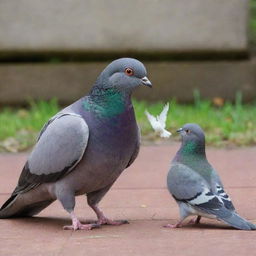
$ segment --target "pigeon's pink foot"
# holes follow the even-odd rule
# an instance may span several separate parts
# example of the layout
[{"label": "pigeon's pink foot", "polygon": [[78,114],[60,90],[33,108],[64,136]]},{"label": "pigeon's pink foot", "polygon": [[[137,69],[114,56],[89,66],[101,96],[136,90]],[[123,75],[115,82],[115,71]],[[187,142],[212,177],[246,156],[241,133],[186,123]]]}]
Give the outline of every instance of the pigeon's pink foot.
[{"label": "pigeon's pink foot", "polygon": [[124,224],[128,224],[130,223],[126,220],[122,220],[116,221],[106,218],[102,211],[99,209],[97,205],[93,205],[91,206],[92,208],[95,212],[98,218],[97,224],[102,225],[114,225],[116,226]]},{"label": "pigeon's pink foot", "polygon": [[182,226],[181,222],[179,222],[175,224],[167,224],[162,227],[169,228],[178,228],[182,227]]},{"label": "pigeon's pink foot", "polygon": [[198,216],[194,218],[189,221],[188,224],[199,224],[200,222],[201,216]]},{"label": "pigeon's pink foot", "polygon": [[[168,228],[181,228],[183,226],[182,223],[184,219],[182,219],[182,220],[175,224],[168,224],[163,226],[163,227]],[[197,216],[196,218],[190,220],[187,224],[199,224],[200,222],[201,216]]]},{"label": "pigeon's pink foot", "polygon": [[91,229],[100,227],[100,225],[96,224],[81,224],[80,222],[74,225],[63,226],[63,229],[66,230],[91,230]]},{"label": "pigeon's pink foot", "polygon": [[100,225],[96,223],[88,224],[82,224],[78,219],[73,211],[70,214],[72,221],[72,225],[64,226],[63,229],[66,230],[90,230],[94,228],[100,227]]},{"label": "pigeon's pink foot", "polygon": [[106,218],[107,217],[101,217],[103,218],[99,218],[97,222],[97,224],[102,225],[116,225],[116,226],[124,224],[128,224],[130,223],[126,220],[122,220],[116,221]]}]

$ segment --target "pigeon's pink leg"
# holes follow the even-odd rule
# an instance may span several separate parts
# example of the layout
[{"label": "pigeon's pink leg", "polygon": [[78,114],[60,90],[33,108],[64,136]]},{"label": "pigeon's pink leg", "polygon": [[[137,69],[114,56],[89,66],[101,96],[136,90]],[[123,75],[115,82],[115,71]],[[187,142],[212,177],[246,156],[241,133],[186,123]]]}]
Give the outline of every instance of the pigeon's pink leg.
[{"label": "pigeon's pink leg", "polygon": [[64,228],[62,229],[69,230],[90,230],[97,227],[100,227],[100,225],[96,224],[81,224],[81,223],[76,216],[73,210],[70,214],[70,216],[72,220],[72,225],[62,227]]},{"label": "pigeon's pink leg", "polygon": [[117,225],[128,224],[130,223],[126,220],[112,221],[114,220],[109,219],[106,217],[105,216],[101,210],[99,209],[97,205],[91,205],[91,207],[95,212],[98,218],[97,224],[102,225]]},{"label": "pigeon's pink leg", "polygon": [[190,220],[188,223],[189,224],[199,224],[200,222],[201,216],[199,216],[195,217],[195,218]]},{"label": "pigeon's pink leg", "polygon": [[[166,228],[179,228],[183,226],[182,224],[184,220],[185,219],[181,219],[178,223],[174,224],[169,224],[163,226]],[[197,216],[195,219],[191,219],[187,224],[199,224],[200,222],[201,216]]]},{"label": "pigeon's pink leg", "polygon": [[178,223],[174,224],[167,224],[162,227],[169,228],[178,228],[182,227],[182,224],[183,220],[179,221]]}]

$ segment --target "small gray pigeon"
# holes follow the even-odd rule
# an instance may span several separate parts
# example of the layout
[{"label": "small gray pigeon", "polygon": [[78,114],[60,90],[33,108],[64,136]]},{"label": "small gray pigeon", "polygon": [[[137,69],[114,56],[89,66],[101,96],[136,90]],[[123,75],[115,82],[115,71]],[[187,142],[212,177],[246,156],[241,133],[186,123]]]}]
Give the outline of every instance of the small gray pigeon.
[{"label": "small gray pigeon", "polygon": [[[131,95],[134,89],[142,85],[153,87],[148,79],[146,70],[143,64],[136,59],[128,58],[122,58],[114,61],[108,65],[98,77],[88,96],[83,97],[71,105],[63,109],[49,120],[42,129],[37,142],[28,159],[21,173],[18,183],[11,196],[3,205],[0,210],[0,218],[32,216],[37,214],[53,202],[58,199],[66,211],[70,214],[72,225],[63,228],[73,230],[82,229],[89,230],[102,224],[119,225],[126,221],[114,221],[105,217],[102,211],[98,208],[98,204],[122,172],[133,163],[138,154],[140,143],[140,134],[136,121],[133,106],[131,100]],[[74,212],[75,197],[79,195],[87,195],[88,205],[94,210],[98,219],[97,223],[81,224]]]},{"label": "small gray pigeon", "polygon": [[180,220],[176,225],[168,224],[164,227],[176,228],[182,226],[182,223],[185,218],[191,215],[197,215],[196,219],[189,222],[190,223],[199,223],[201,216],[208,218],[217,219],[237,229],[248,230],[255,230],[256,226],[253,224],[242,218],[237,214],[233,205],[229,197],[224,190],[220,177],[207,160],[205,150],[205,137],[203,131],[199,125],[189,123],[180,128],[177,132],[181,134],[182,140],[182,145],[174,158],[167,178],[167,183],[169,191],[179,205],[180,213]]}]

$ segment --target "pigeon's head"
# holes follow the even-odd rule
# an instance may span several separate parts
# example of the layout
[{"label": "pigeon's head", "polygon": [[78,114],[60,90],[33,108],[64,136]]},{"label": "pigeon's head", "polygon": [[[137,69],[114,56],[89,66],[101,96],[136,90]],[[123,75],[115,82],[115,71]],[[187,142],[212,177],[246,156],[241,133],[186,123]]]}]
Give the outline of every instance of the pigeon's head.
[{"label": "pigeon's head", "polygon": [[202,147],[204,148],[205,144],[205,137],[204,133],[202,129],[198,124],[192,123],[187,123],[181,128],[176,131],[181,135],[182,139],[182,144],[184,145],[188,144],[197,146]]},{"label": "pigeon's head", "polygon": [[145,68],[143,64],[139,61],[135,59],[131,58],[121,58],[116,60],[111,63],[106,67],[98,78],[96,83],[96,87],[102,89],[116,89],[119,91],[124,92],[131,93],[133,89],[139,86],[146,85],[144,86],[152,87],[151,83],[147,77],[147,73]]}]

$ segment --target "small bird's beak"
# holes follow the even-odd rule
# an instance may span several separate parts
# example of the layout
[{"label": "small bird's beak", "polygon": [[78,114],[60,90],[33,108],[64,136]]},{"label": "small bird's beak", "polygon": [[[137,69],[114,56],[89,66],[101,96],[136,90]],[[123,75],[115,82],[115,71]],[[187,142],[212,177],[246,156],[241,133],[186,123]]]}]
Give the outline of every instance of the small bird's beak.
[{"label": "small bird's beak", "polygon": [[179,133],[183,131],[183,130],[184,129],[180,128],[175,132]]},{"label": "small bird's beak", "polygon": [[151,88],[152,88],[152,84],[149,79],[145,76],[145,78],[144,76],[141,80],[142,84]]}]

